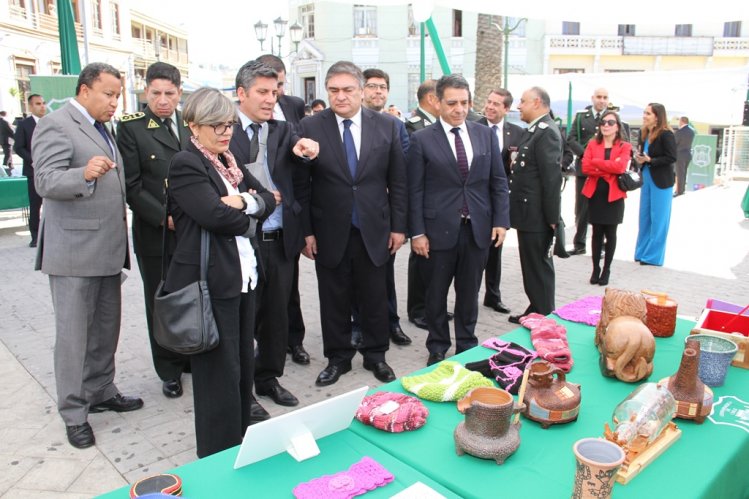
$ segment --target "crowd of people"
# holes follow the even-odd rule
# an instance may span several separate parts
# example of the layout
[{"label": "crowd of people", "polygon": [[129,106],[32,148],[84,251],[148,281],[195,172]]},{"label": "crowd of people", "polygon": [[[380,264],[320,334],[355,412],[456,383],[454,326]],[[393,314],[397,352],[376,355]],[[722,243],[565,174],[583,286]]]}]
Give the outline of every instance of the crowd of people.
[{"label": "crowd of people", "polygon": [[[578,182],[577,232],[593,224],[591,284],[608,284],[626,195],[616,181],[634,159],[644,178],[636,259],[642,264],[663,265],[677,149],[662,104],[647,105],[640,147],[633,156],[628,130],[602,88],[595,91],[592,106],[576,116],[569,138],[551,117],[549,93],[537,86],[524,91],[517,107],[526,129],[507,121],[514,97],[505,89],[492,89],[480,114],[473,112],[469,84],[460,74],[421,83],[416,112],[405,120],[386,105],[391,82],[386,72],[340,61],[330,67],[324,80],[329,102],[313,101],[308,114],[302,99],[284,94],[286,71],[281,59],[267,54],[242,66],[236,75],[236,103],[216,89],[201,87],[182,102],[181,77],[176,67],[157,61],[146,70],[145,109],[122,117],[115,137],[106,125],[115,113],[123,76],[108,64],[91,63],[80,74],[75,98],[54,114],[34,113],[33,149],[28,140],[30,177],[44,205],[36,267],[49,276],[56,323],[55,370],[59,410],[71,445],[82,449],[96,442],[87,414],[107,410],[123,412],[142,408],[141,398],[123,395],[114,384],[114,359],[120,327],[121,270],[130,267],[126,209],[132,209],[132,242],[143,284],[146,315],[154,367],[166,397],[181,397],[183,373],[192,372],[198,457],[204,457],[240,443],[247,426],[270,418],[254,394],[284,406],[298,406],[299,399],[281,384],[288,352],[293,363],[310,364],[299,297],[299,255],[313,260],[317,276],[323,353],[328,363],[315,379],[318,386],[332,385],[352,369],[352,358],[360,352],[364,367],[383,383],[397,378],[386,358],[390,343],[408,346],[412,341],[400,326],[395,289],[394,261],[401,246],[409,243],[407,319],[427,331],[426,365],[443,361],[454,344],[456,354],[475,346],[481,282],[485,281],[484,307],[509,315],[500,293],[503,242],[510,227],[517,232],[522,278],[529,305],[522,313],[508,316],[515,323],[529,313],[549,314],[555,309],[555,274],[551,246],[560,223],[562,176],[575,157]],[[210,250],[207,281],[219,337],[217,348],[187,357],[163,348],[154,340],[153,301],[158,285],[168,294],[200,279],[201,246],[206,234]],[[575,237],[572,253],[585,254],[585,233]],[[451,285],[455,291],[455,308],[448,312],[447,299]]]}]

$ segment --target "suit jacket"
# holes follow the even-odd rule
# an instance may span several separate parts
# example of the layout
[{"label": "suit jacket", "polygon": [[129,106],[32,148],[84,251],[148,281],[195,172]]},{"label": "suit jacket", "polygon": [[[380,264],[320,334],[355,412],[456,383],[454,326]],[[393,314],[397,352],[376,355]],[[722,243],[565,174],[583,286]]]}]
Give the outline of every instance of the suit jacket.
[{"label": "suit jacket", "polygon": [[[510,147],[514,147],[516,148],[523,134],[524,130],[523,128],[510,122],[505,119],[503,122],[503,143],[501,155],[506,175],[509,177],[510,173],[511,154]],[[485,117],[478,122],[491,128],[492,126]]]},{"label": "suit jacket", "polygon": [[4,118],[0,118],[0,144],[4,147],[9,146],[9,140],[13,137],[14,133],[12,128],[8,122]]},{"label": "suit jacket", "polygon": [[[39,239],[36,268],[49,275],[87,277],[116,275],[129,266],[129,255],[127,235],[125,197],[125,183],[122,160],[113,138],[109,137],[114,150],[77,108],[69,103],[60,109],[42,118],[35,131],[32,156],[35,173],[35,186],[38,193],[45,201]],[[112,160],[117,166],[95,181],[93,186],[88,186],[83,174],[87,164],[93,156],[105,156]]]},{"label": "suit jacket", "polygon": [[695,135],[695,131],[689,126],[685,126],[680,128],[675,131],[675,138],[677,153],[687,155],[691,158],[691,150]]},{"label": "suit jacket", "polygon": [[[675,137],[673,132],[669,130],[664,130],[649,146],[648,155],[651,159],[650,163],[645,165],[649,167],[651,175],[656,186],[662,189],[668,188],[673,186],[675,182],[675,164],[677,157],[677,153]],[[645,139],[641,137],[641,142],[638,150],[642,153]]]},{"label": "suit jacket", "polygon": [[405,126],[407,131],[409,135],[416,131],[427,127],[433,123],[429,117],[419,108],[417,108],[416,113],[405,121]]},{"label": "suit jacket", "polygon": [[[133,213],[132,227],[134,252],[141,255],[160,257],[162,253],[162,225],[164,217],[164,183],[172,157],[187,145],[191,133],[182,118],[181,113],[177,112],[176,117],[180,140],[178,147],[162,120],[147,107],[144,111],[124,116],[119,126],[117,140],[123,159],[127,193],[127,201]],[[168,251],[173,248],[173,232],[168,230]]]},{"label": "suit jacket", "polygon": [[36,127],[36,121],[33,116],[29,116],[21,121],[18,125],[16,129],[14,140],[13,150],[23,161],[23,165],[22,174],[27,178],[29,182],[34,182],[34,176],[33,163],[31,151],[33,133]]},{"label": "suit jacket", "polygon": [[627,197],[625,192],[620,189],[618,183],[618,176],[626,171],[631,160],[631,154],[632,148],[630,142],[622,141],[614,143],[611,149],[609,160],[605,160],[605,144],[593,140],[588,143],[582,161],[582,172],[587,176],[581,192],[586,198],[591,198],[595,192],[599,178],[601,178],[609,184],[608,202],[612,202]]},{"label": "suit jacket", "polygon": [[[261,210],[252,217],[223,203],[220,198],[229,194],[221,176],[214,167],[191,142],[184,150],[174,155],[169,171],[169,208],[174,220],[176,236],[176,247],[170,262],[164,287],[167,292],[172,292],[199,280],[201,227],[211,232],[208,277],[208,286],[212,298],[229,298],[240,296],[242,285],[239,256],[235,236],[250,237],[255,249],[255,224],[253,219],[265,219],[275,208],[274,197],[238,162],[239,167],[243,174],[243,179],[237,188],[241,192],[247,192],[250,188],[257,191],[256,199],[262,199]],[[260,258],[255,251],[260,274]]]},{"label": "suit jacket", "polygon": [[286,119],[293,127],[293,131],[298,131],[299,123],[305,116],[304,109],[305,105],[303,100],[299,97],[287,95],[283,95],[279,97],[278,101]]},{"label": "suit jacket", "polygon": [[429,239],[431,250],[449,250],[457,244],[461,221],[460,211],[465,197],[471,219],[471,226],[475,242],[480,249],[488,248],[491,242],[492,227],[509,227],[509,213],[507,181],[502,163],[497,137],[492,130],[473,122],[465,122],[473,150],[473,156],[465,182],[461,177],[458,166],[442,124],[438,122],[412,135],[412,143],[408,158],[409,212],[409,230],[411,236],[425,234]]},{"label": "suit jacket", "polygon": [[518,147],[518,154],[512,166],[512,173],[510,177],[510,214],[512,227],[518,230],[530,232],[542,232],[550,230],[550,225],[559,223],[561,200],[560,193],[562,178],[560,166],[563,144],[558,126],[547,114],[534,125],[525,130]]},{"label": "suit jacket", "polygon": [[[294,184],[294,176],[304,174],[297,171],[308,167],[297,163],[291,150],[299,139],[294,133],[291,124],[282,121],[268,120],[267,156],[268,166],[274,184],[281,194],[283,210],[282,219],[283,229],[284,252],[287,259],[295,259],[304,245],[301,217],[302,208],[295,195]],[[250,141],[246,133],[241,127],[241,122],[235,125],[230,145],[230,150],[239,164],[245,165],[250,163],[249,157]]]},{"label": "suit jacket", "polygon": [[354,202],[360,221],[361,235],[370,258],[376,266],[383,265],[389,258],[388,244],[390,233],[405,233],[407,228],[406,212],[407,208],[405,160],[396,121],[391,117],[362,108],[361,143],[356,177],[352,179],[335,114],[329,108],[301,121],[300,134],[320,143],[320,155],[309,164],[308,175],[301,184],[298,196],[303,208],[304,234],[316,236],[318,251],[316,262],[327,267],[339,265],[348,242]]}]

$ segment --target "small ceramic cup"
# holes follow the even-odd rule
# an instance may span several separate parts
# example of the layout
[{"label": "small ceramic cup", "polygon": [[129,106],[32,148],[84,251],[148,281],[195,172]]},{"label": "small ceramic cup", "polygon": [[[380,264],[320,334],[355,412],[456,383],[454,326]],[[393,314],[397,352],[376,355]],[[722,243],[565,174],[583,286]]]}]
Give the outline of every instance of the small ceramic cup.
[{"label": "small ceramic cup", "polygon": [[625,458],[625,453],[617,444],[601,438],[584,438],[574,443],[573,450],[576,460],[576,470],[572,499],[586,499],[590,498],[607,499],[611,497],[613,487],[616,481],[616,475]]},{"label": "small ceramic cup", "polygon": [[703,334],[689,335],[686,339],[699,341],[700,345],[700,356],[698,374],[701,381],[706,385],[712,387],[718,387],[724,384],[728,369],[738,349],[737,345],[733,341],[720,337]]}]

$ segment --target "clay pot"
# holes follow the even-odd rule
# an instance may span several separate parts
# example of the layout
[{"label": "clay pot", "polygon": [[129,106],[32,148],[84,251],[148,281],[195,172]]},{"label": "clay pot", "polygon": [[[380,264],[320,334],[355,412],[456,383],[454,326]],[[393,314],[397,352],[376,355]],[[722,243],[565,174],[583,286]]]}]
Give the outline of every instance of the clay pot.
[{"label": "clay pot", "polygon": [[481,458],[494,460],[499,464],[503,464],[506,458],[515,452],[520,444],[519,430],[520,422],[511,423],[512,416],[523,409],[523,405],[515,406],[512,395],[507,391],[496,388],[481,387],[473,390],[457,403],[458,411],[465,414],[465,421],[459,423],[454,432],[454,437],[457,455],[461,456],[466,453]]},{"label": "clay pot", "polygon": [[665,383],[676,401],[676,413],[675,417],[683,419],[692,419],[701,424],[710,413],[713,403],[713,391],[698,378],[700,343],[688,338],[686,344],[679,370],[671,377],[663,379],[660,383]]},{"label": "clay pot", "polygon": [[553,424],[561,424],[577,420],[581,402],[580,385],[566,382],[566,376],[562,370],[548,362],[543,360],[532,363],[528,368],[530,371],[524,399],[525,408],[522,414],[529,419],[541,423],[542,428],[546,429]]},{"label": "clay pot", "polygon": [[688,336],[688,340],[698,341],[700,345],[700,357],[698,373],[700,380],[706,385],[712,387],[723,386],[728,369],[738,349],[736,343],[730,340],[720,337],[702,334]]},{"label": "clay pot", "polygon": [[600,438],[586,438],[577,441],[572,447],[576,458],[576,470],[572,499],[586,499],[590,498],[605,499],[611,497],[612,489],[616,480],[616,475],[625,458],[625,452],[616,444]]}]

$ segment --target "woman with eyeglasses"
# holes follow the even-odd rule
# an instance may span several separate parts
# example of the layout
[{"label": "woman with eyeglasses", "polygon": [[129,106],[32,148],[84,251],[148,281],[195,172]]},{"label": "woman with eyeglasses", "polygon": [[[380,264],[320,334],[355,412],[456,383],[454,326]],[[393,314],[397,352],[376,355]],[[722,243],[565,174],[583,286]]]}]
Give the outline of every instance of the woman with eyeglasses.
[{"label": "woman with eyeglasses", "polygon": [[[631,157],[632,145],[623,139],[620,117],[613,111],[606,111],[602,116],[594,140],[589,141],[582,160],[582,171],[587,177],[581,193],[589,199],[589,221],[592,225],[592,258],[593,270],[589,282],[603,286],[608,284],[610,276],[610,268],[614,257],[617,240],[617,226],[623,222],[625,192],[618,187],[617,177],[627,170]],[[600,263],[602,248],[605,248],[603,268]]]},{"label": "woman with eyeglasses", "polygon": [[675,136],[668,123],[665,107],[658,103],[651,103],[644,109],[639,149],[633,158],[641,166],[643,182],[640,198],[639,228],[634,259],[642,265],[651,265],[662,266],[664,261],[667,235],[669,229],[672,201],[672,189],[675,182],[675,164],[677,156]]},{"label": "woman with eyeglasses", "polygon": [[168,176],[168,209],[173,218],[176,234],[176,247],[168,269],[164,287],[166,292],[172,292],[199,280],[201,229],[206,229],[210,235],[210,255],[207,279],[212,308],[219,333],[219,344],[214,350],[191,356],[197,453],[201,458],[240,444],[250,420],[250,405],[253,377],[254,290],[258,282],[260,272],[254,237],[257,222],[266,218],[275,208],[275,199],[242,165],[237,163],[228,149],[237,115],[234,103],[217,89],[203,87],[188,97],[184,105],[183,116],[193,134],[187,147],[173,157]]}]

